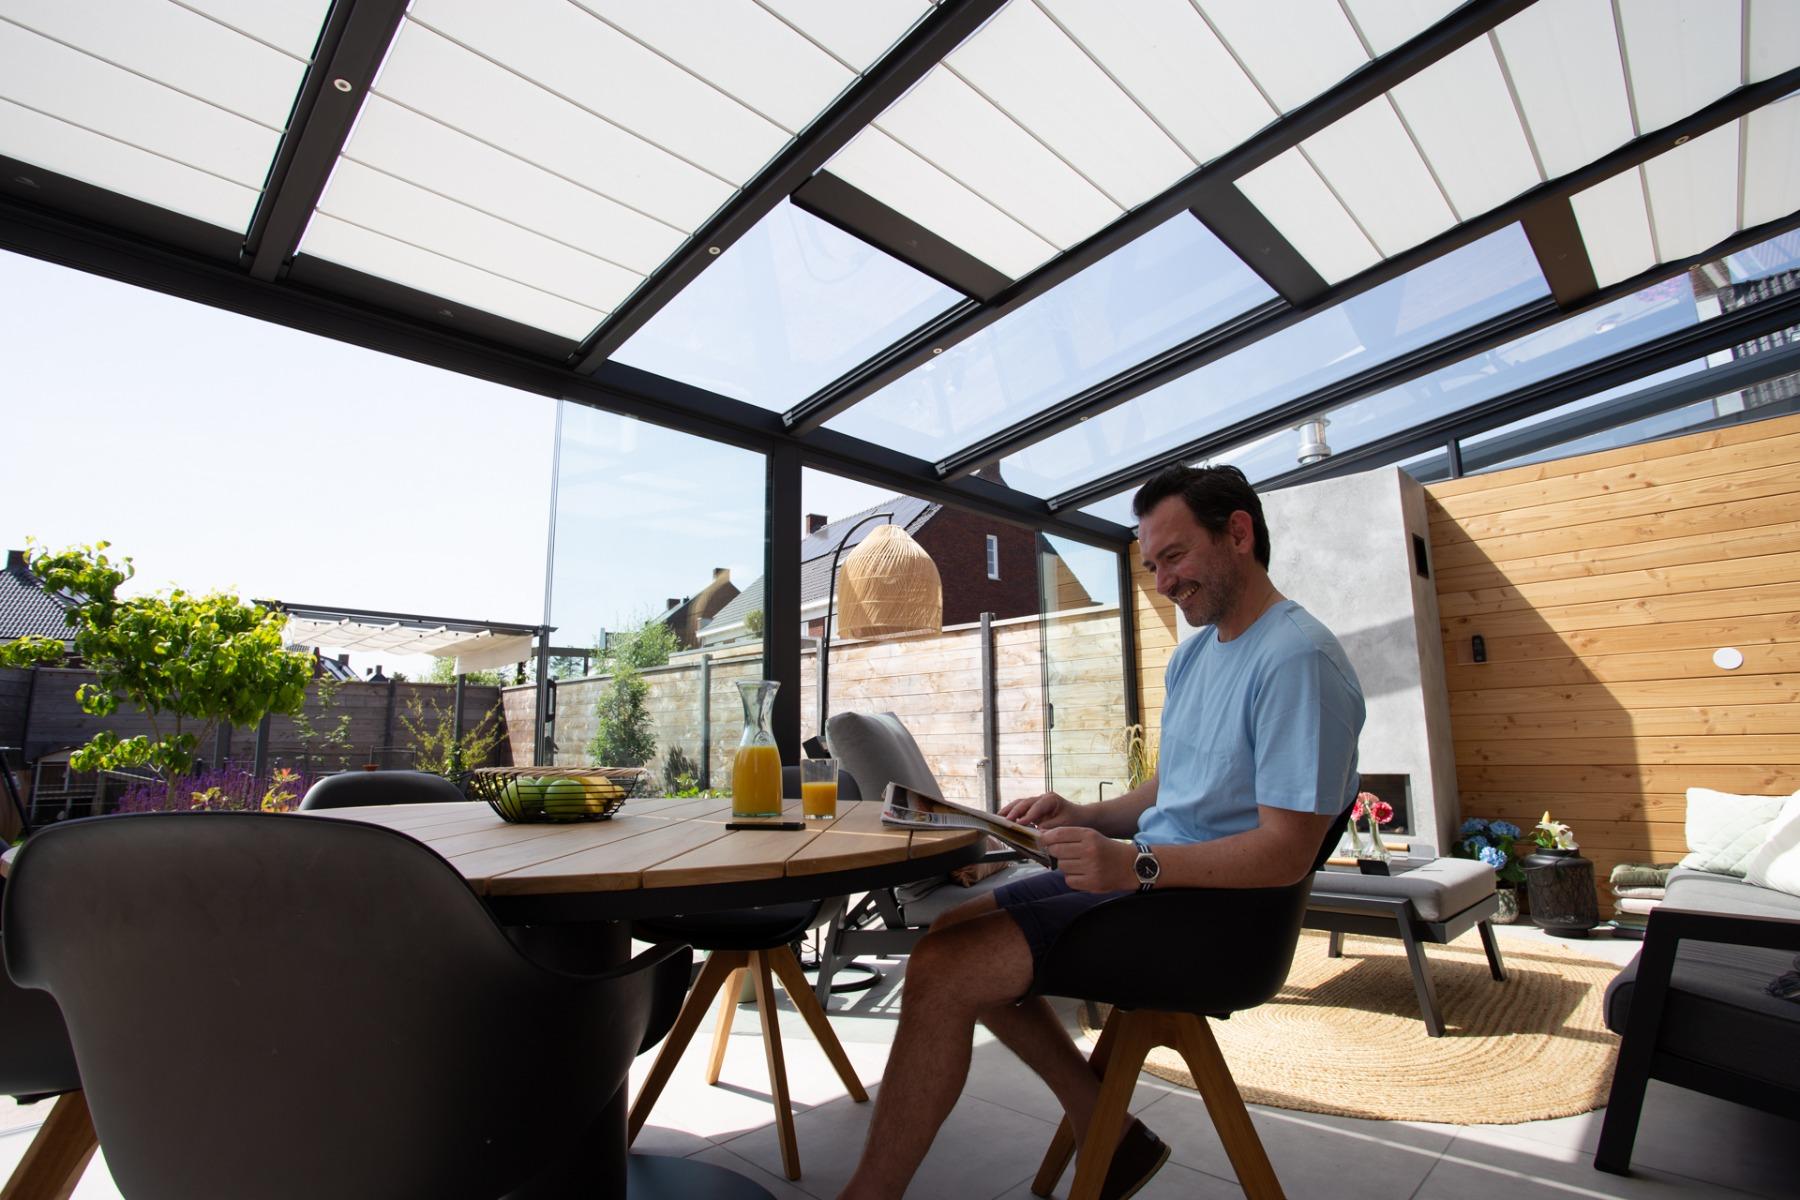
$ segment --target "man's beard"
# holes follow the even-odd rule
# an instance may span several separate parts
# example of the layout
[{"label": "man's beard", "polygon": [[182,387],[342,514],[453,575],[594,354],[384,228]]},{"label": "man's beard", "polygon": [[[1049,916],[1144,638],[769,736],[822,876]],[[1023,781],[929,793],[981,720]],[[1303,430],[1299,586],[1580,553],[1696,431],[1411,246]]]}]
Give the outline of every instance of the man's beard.
[{"label": "man's beard", "polygon": [[1215,625],[1234,608],[1243,594],[1247,584],[1246,573],[1234,568],[1217,573],[1206,579],[1194,581],[1198,589],[1193,597],[1184,608],[1184,614],[1195,627]]}]

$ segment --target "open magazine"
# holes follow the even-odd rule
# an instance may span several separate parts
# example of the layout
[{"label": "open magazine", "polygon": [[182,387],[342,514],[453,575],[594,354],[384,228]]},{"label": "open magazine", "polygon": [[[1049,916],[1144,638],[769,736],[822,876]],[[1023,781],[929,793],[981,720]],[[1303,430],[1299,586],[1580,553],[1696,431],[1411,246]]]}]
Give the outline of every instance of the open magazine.
[{"label": "open magazine", "polygon": [[1038,829],[983,810],[955,802],[938,799],[894,783],[889,783],[883,793],[882,823],[887,825],[918,828],[967,828],[985,832],[1047,867],[1055,868],[1056,860],[1045,850]]}]

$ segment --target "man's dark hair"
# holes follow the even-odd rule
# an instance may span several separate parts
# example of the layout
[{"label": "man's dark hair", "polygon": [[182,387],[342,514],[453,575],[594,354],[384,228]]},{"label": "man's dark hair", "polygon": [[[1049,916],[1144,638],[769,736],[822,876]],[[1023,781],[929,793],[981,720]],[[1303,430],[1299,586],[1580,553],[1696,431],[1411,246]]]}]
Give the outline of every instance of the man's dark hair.
[{"label": "man's dark hair", "polygon": [[1201,526],[1216,537],[1225,530],[1233,511],[1243,510],[1252,518],[1255,560],[1266,569],[1270,561],[1270,539],[1260,500],[1241,470],[1230,465],[1195,467],[1177,465],[1160,472],[1141,487],[1133,499],[1133,514],[1140,519],[1169,497],[1180,496]]}]

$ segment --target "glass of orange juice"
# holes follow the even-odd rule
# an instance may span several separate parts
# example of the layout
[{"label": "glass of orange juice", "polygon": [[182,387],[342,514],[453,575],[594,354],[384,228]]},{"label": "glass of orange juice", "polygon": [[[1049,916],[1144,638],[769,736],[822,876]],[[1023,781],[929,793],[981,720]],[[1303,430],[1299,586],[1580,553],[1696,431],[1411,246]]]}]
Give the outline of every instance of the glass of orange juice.
[{"label": "glass of orange juice", "polygon": [[838,787],[838,761],[834,758],[803,759],[801,763],[801,793],[803,814],[807,818],[835,818]]}]

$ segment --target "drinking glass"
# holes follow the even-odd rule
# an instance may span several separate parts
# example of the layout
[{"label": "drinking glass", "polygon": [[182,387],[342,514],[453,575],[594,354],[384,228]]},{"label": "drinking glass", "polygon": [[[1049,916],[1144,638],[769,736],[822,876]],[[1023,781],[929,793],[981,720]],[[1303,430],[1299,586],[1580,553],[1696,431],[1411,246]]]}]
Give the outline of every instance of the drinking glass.
[{"label": "drinking glass", "polygon": [[802,812],[806,818],[836,818],[839,763],[835,758],[803,759],[801,765]]}]

